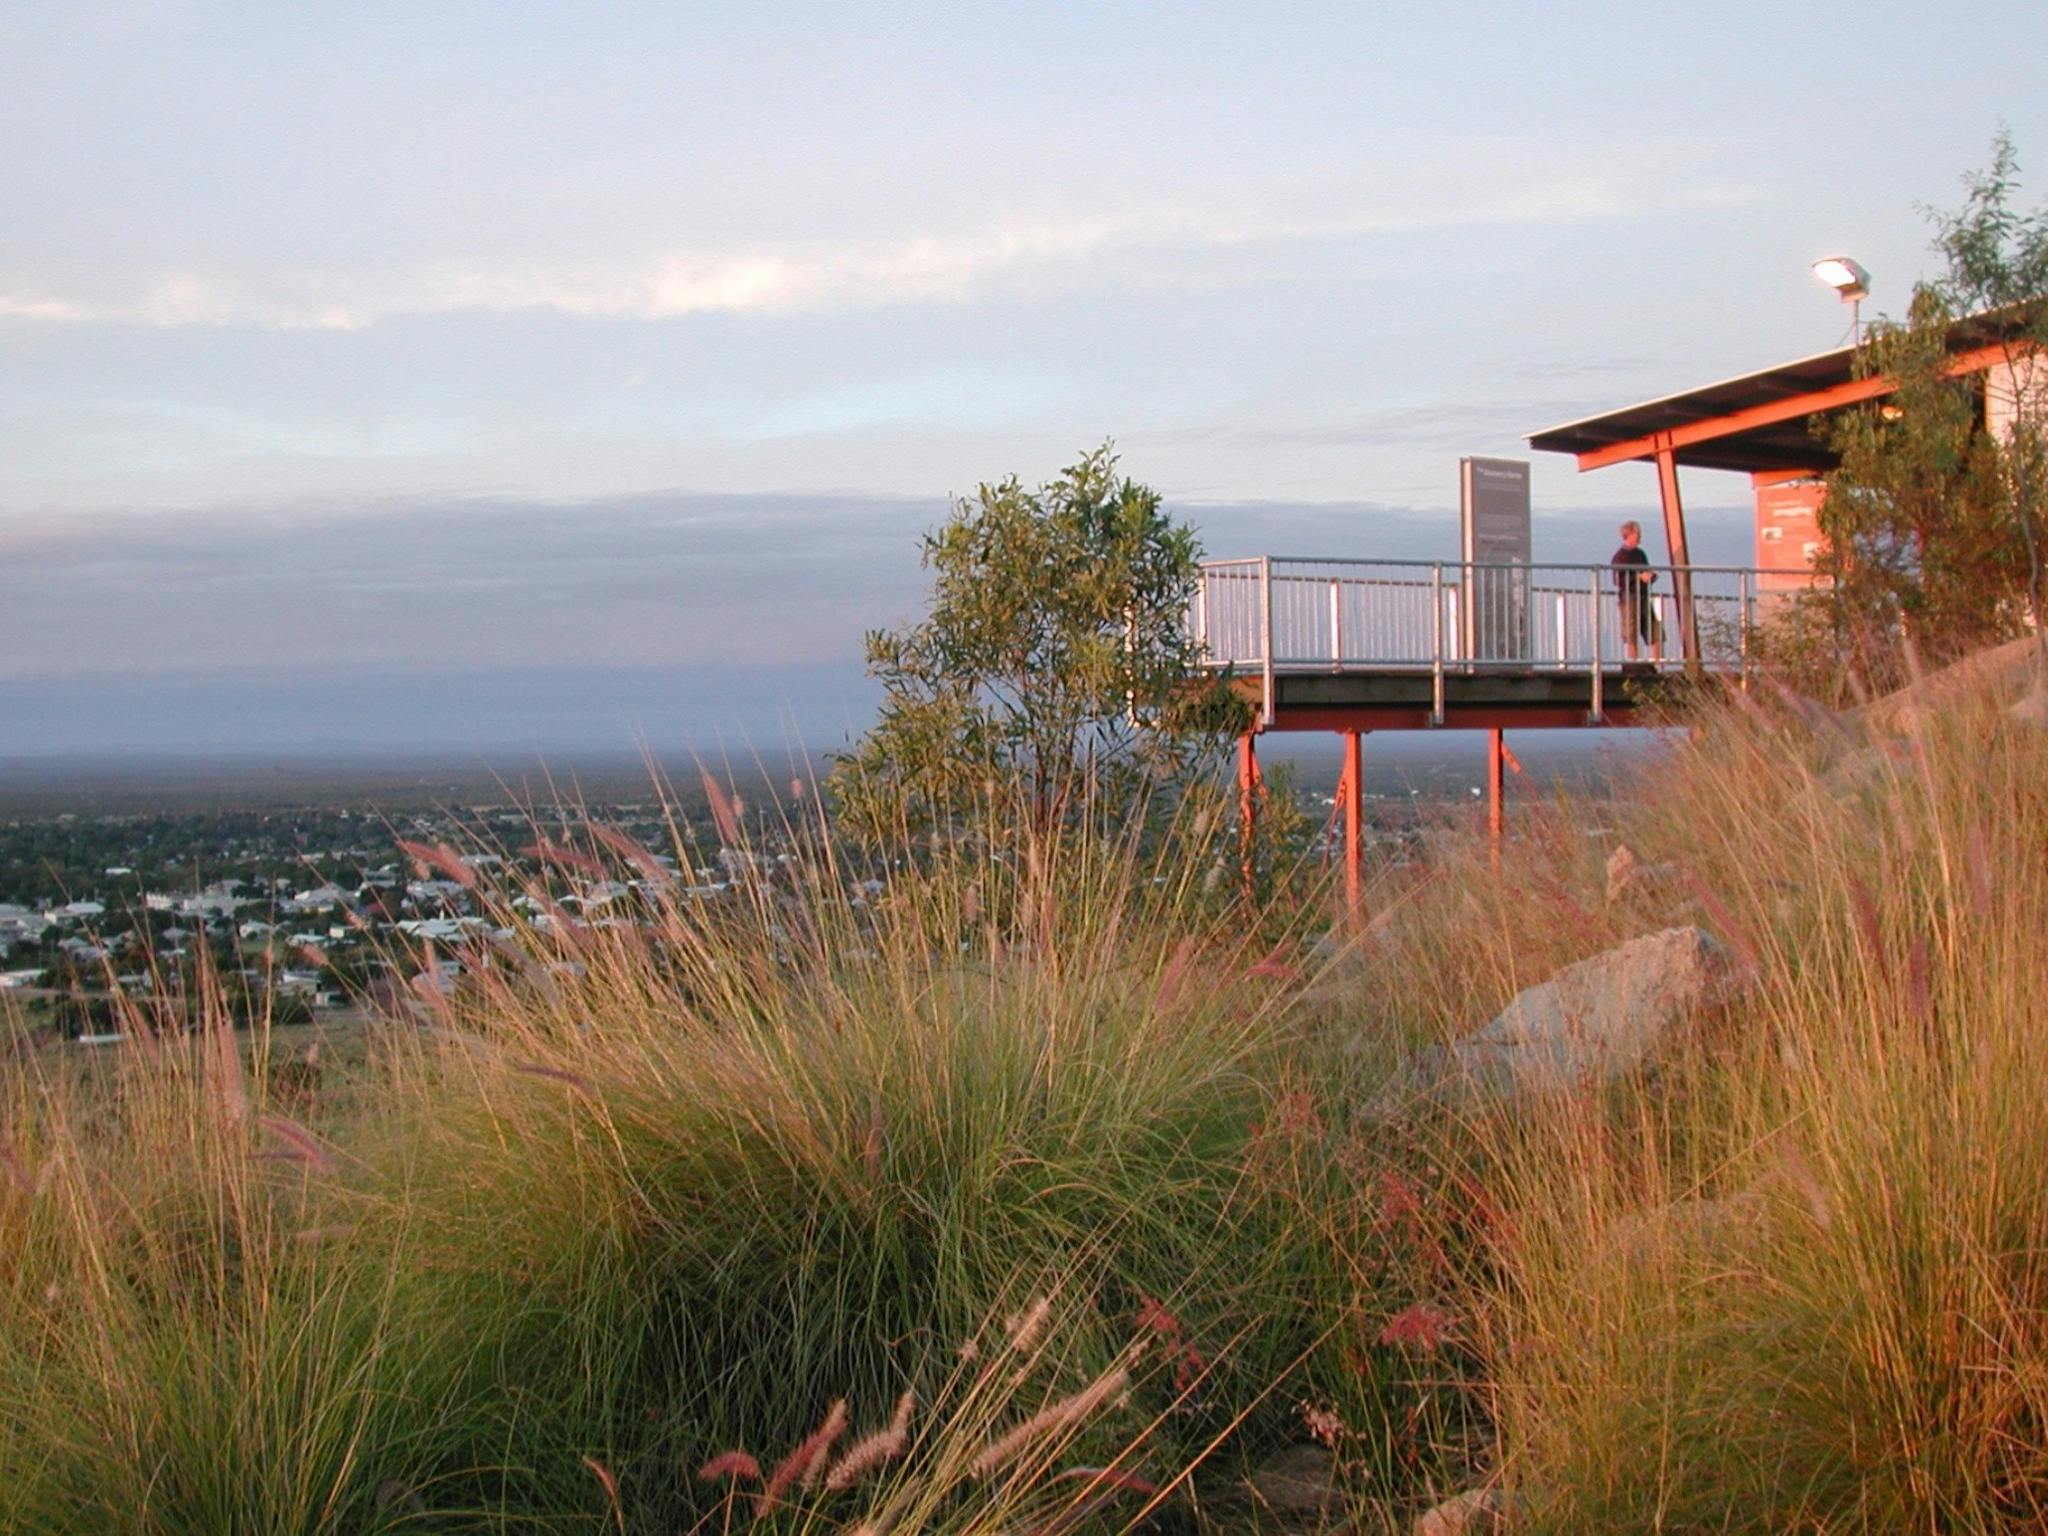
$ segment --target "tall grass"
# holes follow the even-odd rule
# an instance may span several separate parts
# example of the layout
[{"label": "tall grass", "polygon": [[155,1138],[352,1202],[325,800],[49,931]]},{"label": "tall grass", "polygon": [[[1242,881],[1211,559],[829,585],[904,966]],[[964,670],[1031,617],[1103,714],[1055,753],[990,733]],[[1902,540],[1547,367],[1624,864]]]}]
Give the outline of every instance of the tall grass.
[{"label": "tall grass", "polygon": [[[31,1070],[13,1080],[8,1135],[24,1170],[58,1166],[56,1184],[0,1195],[0,1219],[23,1224],[0,1343],[0,1512],[11,1530],[255,1530],[681,1528],[733,1516],[730,1488],[695,1474],[722,1452],[744,1449],[766,1468],[840,1400],[866,1426],[904,1397],[939,1405],[887,1486],[891,1521],[948,1529],[1069,1495],[1102,1520],[1213,1452],[1237,1465],[1297,1438],[1308,1394],[1356,1427],[1386,1488],[1401,1472],[1378,1453],[1418,1420],[1405,1370],[1358,1361],[1360,1272],[1306,1192],[1343,1182],[1338,1146],[1304,1115],[1323,1046],[1290,1015],[1301,914],[1243,911],[1216,878],[1231,829],[1193,809],[1164,841],[1093,829],[902,864],[871,898],[818,825],[791,827],[793,858],[719,903],[659,894],[642,925],[570,924],[541,889],[481,893],[514,939],[476,947],[452,993],[426,989],[379,1041],[372,1081],[292,1122],[266,1102],[260,1031],[248,1064],[221,1022],[119,1058],[97,1083]],[[1060,1346],[960,1392],[961,1349],[1041,1292],[1057,1302]],[[654,868],[652,857],[607,828],[548,841],[542,861],[588,873]],[[851,1521],[872,1490],[819,1487],[776,1500],[766,1519]],[[1114,1373],[1117,1387],[991,1466],[988,1446]]]},{"label": "tall grass", "polygon": [[[1597,943],[1673,922],[1701,922],[1728,944],[1743,993],[1685,1040],[1661,1071],[1631,1083],[1438,1126],[1437,1155],[1482,1180],[1502,1212],[1495,1235],[1478,1242],[1470,1297],[1490,1401],[1529,1528],[1540,1530],[2027,1531],[2048,1521],[2048,1121],[2048,1035],[2040,987],[2048,972],[2048,736],[2005,715],[2013,687],[1983,686],[1890,739],[1792,698],[1732,702],[1646,778],[1605,839],[1585,837],[1580,814],[1545,817],[1495,887],[1447,879],[1418,912],[1401,964],[1426,980],[1409,1004],[1441,1019],[1482,1017],[1491,1000]],[[1657,873],[1608,901],[1603,861],[1619,838]],[[1485,962],[1452,975],[1428,963],[1431,924]]]},{"label": "tall grass", "polygon": [[[1194,800],[1162,838],[1113,828],[1007,833],[862,865],[799,803],[778,858],[717,902],[659,889],[633,925],[572,923],[543,881],[480,894],[509,938],[477,941],[453,990],[426,987],[380,1032],[363,1078],[314,1092],[273,1072],[266,1031],[236,1037],[216,1004],[193,1035],[133,1008],[121,1055],[27,1054],[0,1082],[0,1529],[44,1532],[841,1529],[1030,1532],[1266,1518],[1242,1478],[1279,1448],[1323,1441],[1343,1518],[1393,1530],[1431,1499],[1485,1478],[1510,1488],[1524,1530],[2027,1531],[2048,1505],[2048,1111],[2039,984],[2048,971],[2048,736],[2011,721],[1995,678],[1894,738],[1771,692],[1710,707],[1624,798],[1523,808],[1497,871],[1479,840],[1438,842],[1425,873],[1374,882],[1366,922],[1312,951],[1329,908],[1237,894],[1235,828]],[[1522,986],[1631,935],[1689,921],[1715,932],[1741,985],[1679,1035],[1656,1070],[1529,1101],[1387,1117],[1360,1111],[1411,1047],[1482,1023]],[[555,819],[538,856],[551,871],[646,875],[659,865],[615,830]],[[1608,857],[1625,843],[1638,873],[1611,889]]]}]

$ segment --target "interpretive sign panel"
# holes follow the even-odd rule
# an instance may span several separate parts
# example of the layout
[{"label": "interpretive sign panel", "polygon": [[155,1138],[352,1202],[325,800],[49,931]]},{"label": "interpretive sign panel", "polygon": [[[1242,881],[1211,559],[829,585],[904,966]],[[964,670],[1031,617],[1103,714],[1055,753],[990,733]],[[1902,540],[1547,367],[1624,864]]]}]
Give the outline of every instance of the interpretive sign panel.
[{"label": "interpretive sign panel", "polygon": [[1460,460],[1462,552],[1466,567],[1460,602],[1464,654],[1472,660],[1530,660],[1528,566],[1532,557],[1529,463],[1519,460],[1467,457]]},{"label": "interpretive sign panel", "polygon": [[1825,485],[1818,480],[1803,480],[1759,487],[1755,493],[1756,525],[1755,564],[1759,572],[1757,589],[1764,594],[1808,590],[1816,584],[1811,565],[1826,544],[1816,516],[1825,498]]}]

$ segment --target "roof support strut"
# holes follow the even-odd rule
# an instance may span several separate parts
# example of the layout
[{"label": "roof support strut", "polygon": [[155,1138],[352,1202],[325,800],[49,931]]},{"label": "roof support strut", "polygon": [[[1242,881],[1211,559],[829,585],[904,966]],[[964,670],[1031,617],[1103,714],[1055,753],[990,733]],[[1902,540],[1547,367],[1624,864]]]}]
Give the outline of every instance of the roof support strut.
[{"label": "roof support strut", "polygon": [[1688,662],[1698,661],[1700,654],[1698,635],[1692,599],[1690,564],[1675,452],[1664,447],[1655,454],[1669,560],[1672,566],[1674,600],[1677,607],[1683,658]]}]

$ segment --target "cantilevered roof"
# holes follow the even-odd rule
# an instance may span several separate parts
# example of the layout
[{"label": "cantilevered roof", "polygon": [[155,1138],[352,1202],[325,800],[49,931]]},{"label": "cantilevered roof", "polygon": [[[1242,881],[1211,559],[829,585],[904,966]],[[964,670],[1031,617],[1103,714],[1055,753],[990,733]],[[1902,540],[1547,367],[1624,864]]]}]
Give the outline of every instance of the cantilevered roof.
[{"label": "cantilevered roof", "polygon": [[[1670,452],[1679,465],[1753,472],[1833,469],[1837,458],[1811,432],[1811,419],[1890,393],[1892,382],[1884,377],[1856,378],[1856,347],[1845,347],[1534,433],[1528,440],[1533,449],[1575,454],[1583,471]],[[1967,317],[1951,326],[1947,340],[1953,373],[1980,371],[2005,357],[2000,340],[2015,333],[2019,324],[2007,311]]]},{"label": "cantilevered roof", "polygon": [[[1852,382],[1855,348],[1845,347],[1534,433],[1527,439],[1533,449],[1587,456],[1642,442],[1640,450],[1622,453],[1612,462],[1654,455],[1654,436],[1689,427],[1727,423],[1730,417],[1762,406],[1804,401]],[[1822,406],[1798,405],[1789,414],[1743,426],[1729,422],[1729,430],[1673,446],[1680,465],[1747,471],[1834,468],[1837,458],[1811,434],[1809,419]]]}]

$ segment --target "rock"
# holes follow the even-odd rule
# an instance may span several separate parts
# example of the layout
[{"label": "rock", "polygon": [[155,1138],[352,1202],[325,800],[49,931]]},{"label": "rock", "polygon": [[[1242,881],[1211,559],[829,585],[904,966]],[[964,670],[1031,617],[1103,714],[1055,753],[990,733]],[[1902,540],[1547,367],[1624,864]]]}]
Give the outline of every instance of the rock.
[{"label": "rock", "polygon": [[1496,1488],[1484,1488],[1469,1491],[1436,1506],[1418,1517],[1412,1529],[1414,1536],[1496,1536],[1507,1529],[1509,1502],[1504,1490]]},{"label": "rock", "polygon": [[1368,1119],[1396,1117],[1415,1097],[1443,1098],[1462,1091],[1497,1099],[1568,1089],[1588,1080],[1604,1084],[1656,1061],[1694,1016],[1725,993],[1732,971],[1725,948],[1698,927],[1676,927],[1640,937],[1562,970],[1546,982],[1519,993],[1497,1017],[1476,1032],[1447,1046],[1420,1053],[1366,1109]]},{"label": "rock", "polygon": [[1609,1224],[1596,1246],[1596,1252],[1638,1261],[1663,1253],[1687,1252],[1711,1258],[1723,1269],[1742,1249],[1773,1230],[1772,1210],[1790,1205],[1821,1231],[1832,1227],[1836,1219],[1835,1202],[1798,1143],[1783,1141],[1760,1172],[1743,1188],[1719,1198],[1687,1198],[1626,1213]]},{"label": "rock", "polygon": [[1335,1462],[1331,1452],[1319,1446],[1305,1445],[1282,1450],[1261,1464],[1247,1480],[1256,1500],[1277,1514],[1327,1513],[1338,1503]]},{"label": "rock", "polygon": [[1861,714],[1871,731],[1908,736],[1979,689],[1999,686],[2016,676],[2040,667],[2043,643],[2036,637],[2028,636],[1969,655],[1865,706]]}]

